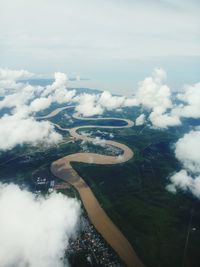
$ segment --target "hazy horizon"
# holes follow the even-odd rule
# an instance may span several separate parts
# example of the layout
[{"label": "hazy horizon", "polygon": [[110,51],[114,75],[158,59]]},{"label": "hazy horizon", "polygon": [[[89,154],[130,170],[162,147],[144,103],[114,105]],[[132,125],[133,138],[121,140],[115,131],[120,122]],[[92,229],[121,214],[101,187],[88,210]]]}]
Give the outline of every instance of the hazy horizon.
[{"label": "hazy horizon", "polygon": [[38,75],[43,74],[44,77],[53,75],[54,72],[58,71],[88,79],[87,86],[124,94],[131,94],[139,82],[151,73],[154,68],[164,68],[168,74],[168,81],[174,90],[178,90],[185,84],[197,83],[200,75],[200,45],[199,30],[200,20],[199,16],[200,6],[199,1],[174,1],[168,0],[164,1],[128,1],[111,1],[88,0],[83,2],[79,0],[55,1],[30,1],[20,0],[10,1],[0,0],[1,5],[0,32],[0,46],[1,68],[20,69],[25,69]]}]

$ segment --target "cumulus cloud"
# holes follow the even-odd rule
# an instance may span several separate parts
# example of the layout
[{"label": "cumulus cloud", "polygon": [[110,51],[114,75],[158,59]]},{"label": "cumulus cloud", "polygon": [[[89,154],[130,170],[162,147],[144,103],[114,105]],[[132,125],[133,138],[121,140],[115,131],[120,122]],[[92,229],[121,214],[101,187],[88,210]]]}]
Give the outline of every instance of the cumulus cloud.
[{"label": "cumulus cloud", "polygon": [[170,178],[171,184],[170,184],[166,187],[169,192],[176,193],[178,188],[184,191],[188,191],[198,198],[200,198],[200,175],[193,177],[189,175],[187,171],[183,169],[183,170],[180,171],[176,173]]},{"label": "cumulus cloud", "polygon": [[24,118],[17,114],[13,115],[4,115],[0,120],[0,150],[6,150],[14,148],[17,145],[29,144],[34,145],[41,143],[49,145],[51,144],[55,144],[62,140],[61,135],[57,133],[54,129],[54,127],[51,123],[47,121],[43,121],[39,122],[34,119],[35,118],[30,117]]},{"label": "cumulus cloud", "polygon": [[158,108],[159,107],[164,113],[169,107],[170,109],[172,105],[171,98],[171,93],[170,88],[166,85],[164,83],[166,76],[166,74],[164,70],[160,69],[155,69],[151,77],[148,77],[139,83],[139,87],[136,96],[140,104],[150,109]]},{"label": "cumulus cloud", "polygon": [[122,107],[122,106],[124,102],[125,98],[124,96],[112,96],[111,92],[105,91],[100,95],[99,101],[98,99],[100,105],[103,107],[104,107],[109,110],[111,110],[117,108]]},{"label": "cumulus cloud", "polygon": [[71,102],[76,93],[76,91],[75,90],[71,90],[63,89],[64,90],[57,89],[54,93],[52,97],[53,101],[59,103],[59,104]]},{"label": "cumulus cloud", "polygon": [[35,99],[31,102],[29,107],[31,112],[37,112],[43,110],[47,108],[51,105],[52,100],[51,97],[46,98],[44,97],[40,97],[42,98],[37,98]]},{"label": "cumulus cloud", "polygon": [[56,102],[60,104],[70,102],[75,95],[76,91],[74,90],[67,90],[67,84],[68,78],[66,74],[64,73],[56,72],[54,75],[55,80],[52,85],[48,85],[44,90],[41,95],[42,97],[51,95],[52,102]]},{"label": "cumulus cloud", "polygon": [[25,266],[36,267],[40,266],[47,267],[63,267],[63,263],[61,259],[64,254],[64,249],[67,247],[69,238],[75,234],[80,214],[80,206],[77,200],[69,198],[61,194],[53,193],[46,198],[42,197],[37,198],[31,193],[25,190],[21,190],[17,185],[11,184],[0,184],[0,212],[1,216],[0,225],[0,258],[1,266],[8,267],[14,266],[19,267],[27,267]]},{"label": "cumulus cloud", "polygon": [[[13,115],[13,119],[20,116],[23,119],[21,125],[24,125],[24,121],[28,122],[35,113],[45,109],[55,102],[60,104],[65,103],[76,102],[76,107],[75,109],[79,115],[88,117],[96,115],[102,115],[104,111],[110,111],[127,107],[140,105],[150,112],[148,119],[154,127],[161,128],[165,128],[180,125],[181,123],[181,117],[188,116],[199,117],[199,106],[200,102],[199,95],[199,84],[186,88],[185,91],[177,96],[179,100],[183,102],[180,106],[176,106],[172,102],[172,96],[170,88],[165,83],[167,75],[163,69],[155,69],[153,72],[151,77],[148,77],[139,83],[139,87],[133,98],[127,98],[123,96],[115,96],[106,90],[100,94],[92,94],[84,93],[76,96],[76,90],[68,90],[67,87],[68,76],[64,73],[56,72],[54,76],[55,80],[52,84],[44,87],[42,86],[33,86],[26,84],[20,84],[20,90],[8,93],[0,102],[0,109],[8,107]],[[13,82],[24,77],[29,77],[31,74],[25,71],[5,71],[1,70],[0,82],[2,79]],[[138,125],[144,124],[146,120],[142,114],[137,120]],[[41,140],[46,140],[50,136],[46,134],[46,139],[42,136]],[[34,121],[33,125],[38,127],[41,126]],[[11,117],[3,117],[5,118],[9,121],[11,121]],[[48,129],[53,128],[49,123]],[[49,129],[45,133],[49,133]],[[29,138],[33,140],[33,144],[35,139]],[[48,140],[55,140],[51,138]]]},{"label": "cumulus cloud", "polygon": [[186,134],[181,138],[180,138],[176,144],[175,153],[176,156],[181,162],[185,168],[193,172],[200,172],[200,131],[190,131],[190,132]]},{"label": "cumulus cloud", "polygon": [[139,115],[136,119],[135,124],[136,126],[140,126],[144,124],[145,122],[145,116],[146,115],[143,114]]},{"label": "cumulus cloud", "polygon": [[[0,127],[1,131],[0,148],[2,150],[10,149],[17,145],[30,144],[35,145],[40,143],[51,144],[55,144],[61,140],[61,136],[54,130],[54,126],[49,122],[39,122],[34,119],[35,113],[36,113],[49,107],[53,102],[62,103],[69,103],[75,95],[75,90],[67,90],[66,86],[67,80],[67,75],[59,72],[55,73],[55,81],[50,85],[44,87],[42,86],[34,86],[22,83],[18,84],[15,80],[28,78],[32,75],[28,72],[23,70],[19,71],[5,70],[0,69],[0,82],[5,81],[11,85],[11,87],[8,92],[4,96],[0,102],[0,109],[6,108],[10,108],[9,114],[4,114],[0,119]],[[7,87],[3,87],[4,90]]]},{"label": "cumulus cloud", "polygon": [[98,115],[102,114],[104,110],[101,106],[97,101],[98,101],[98,96],[94,94],[90,94],[84,93],[79,96],[78,95],[75,99],[76,102],[77,100],[78,104],[75,109],[78,113],[79,114],[87,117],[91,116]]},{"label": "cumulus cloud", "polygon": [[153,72],[151,77],[146,77],[143,81],[139,83],[139,87],[137,92],[135,96],[138,101],[142,106],[150,111],[149,119],[154,127],[161,128],[166,128],[171,126],[180,125],[181,123],[178,115],[172,114],[167,111],[173,107],[171,99],[171,91],[169,87],[164,83],[167,77],[166,72],[162,69],[155,69]]},{"label": "cumulus cloud", "polygon": [[55,79],[53,83],[53,84],[47,86],[44,91],[43,90],[42,96],[46,96],[50,94],[56,90],[60,88],[61,89],[65,88],[67,85],[67,81],[68,79],[66,74],[64,73],[56,72],[54,75],[54,79]]},{"label": "cumulus cloud", "polygon": [[176,192],[176,189],[179,188],[185,191],[187,190],[189,191],[197,197],[200,198],[200,159],[199,155],[200,147],[200,131],[191,131],[183,136],[183,137],[179,139],[175,146],[175,154],[177,159],[181,162],[183,166],[182,170],[174,174],[170,177],[170,180],[171,184],[167,186],[167,189],[172,192]]},{"label": "cumulus cloud", "polygon": [[1,102],[0,100],[0,109],[5,108],[12,108],[18,106],[24,105],[29,103],[31,99],[35,98],[34,97],[35,89],[33,86],[29,85],[24,85],[23,88],[20,89],[20,91],[10,94],[5,96]]},{"label": "cumulus cloud", "polygon": [[[0,102],[0,109],[8,107],[9,108],[17,107],[24,105],[29,105],[33,99],[32,106],[32,110],[29,106],[29,111],[35,112],[39,111],[48,107],[54,102],[60,103],[67,103],[71,101],[75,94],[75,90],[67,90],[66,86],[67,80],[67,75],[63,73],[57,72],[55,75],[55,80],[52,84],[45,87],[39,86],[32,86],[28,84],[20,83],[19,90],[12,91],[3,98]],[[18,71],[14,71],[8,70],[12,73],[7,76],[2,74],[2,77],[6,76],[6,78],[10,82],[17,77],[24,77],[27,75],[27,78],[29,72],[23,71],[19,71],[18,76],[14,73]],[[16,87],[12,84],[11,90]],[[0,82],[2,81],[0,76]],[[12,76],[11,74],[14,72]]]},{"label": "cumulus cloud", "polygon": [[124,101],[124,105],[122,106],[127,107],[139,106],[139,103],[137,99],[135,98],[126,98]]},{"label": "cumulus cloud", "polygon": [[174,126],[177,126],[181,124],[181,120],[180,120],[179,116],[168,113],[162,113],[162,109],[161,111],[159,107],[157,108],[156,108],[150,113],[149,118],[153,126],[159,128],[166,128]]},{"label": "cumulus cloud", "polygon": [[59,88],[65,87],[67,84],[68,78],[66,74],[65,73],[57,72],[54,74],[55,79],[54,84],[53,82],[52,87],[56,89]]},{"label": "cumulus cloud", "polygon": [[125,107],[136,106],[139,104],[135,98],[127,98],[123,96],[113,96],[110,92],[106,91],[105,91],[100,94],[89,94],[85,93],[78,96],[73,99],[77,103],[76,110],[79,114],[87,117],[95,115],[99,115],[103,114],[104,111],[109,110],[113,110]]},{"label": "cumulus cloud", "polygon": [[0,68],[0,80],[16,81],[22,79],[27,79],[33,76],[33,74],[25,70],[18,70],[4,69]]},{"label": "cumulus cloud", "polygon": [[33,76],[33,74],[27,71],[23,70],[18,70],[4,69],[0,68],[0,96],[4,96],[8,90],[11,90],[20,89],[22,84],[21,83],[17,83],[18,80],[23,79],[27,79]]},{"label": "cumulus cloud", "polygon": [[200,83],[198,83],[192,86],[188,86],[184,88],[184,92],[177,95],[177,98],[181,101],[185,103],[180,105],[179,106],[175,111],[180,115],[178,116],[189,118],[200,118]]}]

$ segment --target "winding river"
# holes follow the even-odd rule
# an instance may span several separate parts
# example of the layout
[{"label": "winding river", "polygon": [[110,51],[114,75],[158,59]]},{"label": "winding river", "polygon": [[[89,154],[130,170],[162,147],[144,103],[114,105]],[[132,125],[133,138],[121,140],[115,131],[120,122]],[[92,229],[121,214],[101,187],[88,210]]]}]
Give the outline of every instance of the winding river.
[{"label": "winding river", "polygon": [[[116,252],[125,264],[129,267],[140,267],[144,266],[133,249],[130,243],[105,212],[91,190],[82,177],[75,171],[71,165],[71,162],[78,162],[100,164],[117,164],[125,162],[131,159],[134,155],[132,150],[128,146],[111,140],[106,140],[105,144],[121,149],[124,152],[119,156],[110,156],[93,153],[77,153],[66,156],[55,161],[51,165],[51,172],[57,177],[67,182],[76,188],[78,192],[91,222],[97,230]],[[89,120],[117,120],[123,121],[127,124],[124,126],[83,126],[71,128],[63,128],[56,124],[54,125],[61,130],[68,131],[74,140],[80,140],[88,142],[93,142],[94,138],[77,133],[79,129],[92,128],[128,128],[133,126],[134,124],[131,120],[119,118],[84,118],[73,115],[74,119]],[[63,110],[72,107],[68,106],[68,107],[59,108],[47,115],[42,117],[37,117],[40,119],[45,119],[53,117]]]}]

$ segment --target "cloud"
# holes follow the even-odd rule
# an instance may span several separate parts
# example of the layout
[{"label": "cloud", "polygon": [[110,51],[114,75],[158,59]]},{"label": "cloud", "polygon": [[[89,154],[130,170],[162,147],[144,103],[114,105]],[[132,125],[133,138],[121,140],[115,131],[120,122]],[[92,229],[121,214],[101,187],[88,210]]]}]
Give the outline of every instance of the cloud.
[{"label": "cloud", "polygon": [[0,82],[5,80],[12,86],[0,102],[0,109],[6,108],[10,108],[9,114],[4,114],[0,119],[1,140],[0,141],[0,150],[4,150],[11,149],[17,145],[29,144],[34,145],[41,143],[48,145],[58,143],[62,137],[54,130],[54,126],[48,121],[36,121],[34,117],[36,113],[49,107],[54,102],[61,104],[62,103],[69,103],[75,95],[76,90],[66,90],[67,75],[59,72],[55,73],[55,80],[52,85],[44,86],[33,86],[26,83],[14,83],[18,79],[27,78],[32,75],[28,72],[23,70],[19,71],[6,70],[0,69]]},{"label": "cloud", "polygon": [[198,83],[192,86],[187,86],[184,90],[184,92],[177,95],[177,98],[185,104],[182,104],[174,111],[178,113],[180,117],[193,118],[200,118],[200,83]]},{"label": "cloud", "polygon": [[25,190],[21,190],[17,185],[11,184],[0,184],[0,212],[1,216],[0,225],[0,248],[1,246],[0,257],[1,266],[6,267],[16,266],[17,267],[24,267],[28,266],[32,267],[36,267],[40,266],[45,267],[63,267],[62,258],[64,254],[64,249],[67,247],[69,238],[75,234],[80,214],[80,206],[77,200],[69,198],[61,194],[53,193],[46,198],[42,197],[37,198],[31,193]]},{"label": "cloud", "polygon": [[7,94],[1,102],[0,100],[0,109],[8,107],[8,108],[12,108],[17,106],[21,106],[29,103],[30,100],[34,98],[34,95],[36,88],[30,85],[25,85],[22,87],[21,85],[20,91],[12,93],[8,95]]},{"label": "cloud", "polygon": [[66,74],[64,73],[56,72],[54,75],[55,80],[52,85],[48,85],[44,90],[41,95],[42,96],[49,96],[51,95],[52,102],[56,102],[60,104],[70,102],[75,95],[76,91],[74,90],[66,90],[68,78]]},{"label": "cloud", "polygon": [[139,103],[137,99],[135,98],[126,98],[124,101],[124,105],[122,106],[127,107],[139,106]]},{"label": "cloud", "polygon": [[76,91],[75,90],[71,90],[63,89],[64,90],[57,89],[54,93],[52,97],[53,101],[58,103],[60,104],[67,103],[71,102],[76,93]]},{"label": "cloud", "polygon": [[149,118],[153,126],[159,128],[167,128],[169,127],[181,125],[181,121],[179,117],[177,115],[173,115],[168,113],[164,113],[164,115],[160,109],[161,108],[155,108],[154,111],[151,112],[149,116]]},{"label": "cloud", "polygon": [[87,117],[97,115],[102,115],[104,111],[108,110],[109,111],[125,107],[133,106],[137,106],[138,104],[137,100],[134,98],[127,98],[124,96],[113,96],[110,92],[106,91],[105,91],[100,94],[90,94],[84,93],[78,96],[73,99],[74,102],[77,102],[77,105],[75,109],[79,114]]},{"label": "cloud", "polygon": [[30,117],[26,118],[19,116],[17,112],[15,115],[4,115],[0,120],[0,131],[1,135],[0,142],[0,150],[6,150],[14,148],[17,145],[31,144],[32,145],[44,144],[47,145],[56,144],[62,140],[62,136],[56,132],[55,133],[54,127],[51,123],[47,121],[43,121],[39,122],[34,119],[35,118]]},{"label": "cloud", "polygon": [[136,126],[140,126],[144,124],[145,122],[145,116],[146,115],[142,114],[136,118],[135,124]]},{"label": "cloud", "polygon": [[171,89],[164,83],[167,77],[166,73],[162,68],[153,70],[152,77],[148,77],[139,83],[139,87],[135,95],[135,97],[142,106],[143,107],[150,111],[149,119],[153,126],[157,128],[165,128],[180,125],[181,121],[178,115],[172,112],[173,110],[173,105],[172,100]]},{"label": "cloud", "polygon": [[200,172],[200,146],[200,131],[190,131],[190,132],[186,134],[181,138],[180,138],[176,144],[175,149],[175,154],[177,159],[183,164],[184,168],[188,169],[189,171],[196,172]]},{"label": "cloud", "polygon": [[[182,125],[181,118],[185,117],[192,118],[200,118],[200,83],[190,86],[185,87],[182,93],[179,93],[172,97],[171,89],[165,83],[167,77],[166,72],[162,69],[157,68],[153,72],[151,77],[146,77],[143,81],[139,82],[139,87],[135,94],[134,98],[142,107],[149,111],[149,119],[153,126],[157,128],[165,128]],[[182,102],[181,104],[177,104],[177,100]]]},{"label": "cloud", "polygon": [[137,91],[136,96],[139,101],[139,103],[143,105],[145,107],[151,109],[160,108],[162,112],[165,112],[167,109],[172,107],[171,96],[171,92],[170,88],[166,85],[165,86],[164,82],[166,78],[166,74],[164,70],[162,69],[155,69],[151,77],[148,77],[139,83],[139,87]]},{"label": "cloud", "polygon": [[33,76],[33,74],[27,71],[23,70],[18,70],[4,69],[0,68],[0,96],[4,96],[6,93],[6,92],[10,90],[21,89],[22,83],[16,82],[21,79],[25,79],[29,78]]},{"label": "cloud", "polygon": [[55,79],[53,83],[53,84],[47,86],[44,91],[43,90],[42,96],[46,96],[52,93],[53,92],[54,92],[58,89],[65,89],[65,88],[67,85],[67,81],[68,79],[66,74],[64,73],[56,72],[54,75],[54,79]]},{"label": "cloud", "polygon": [[33,76],[33,74],[25,70],[18,70],[4,69],[0,68],[0,80],[7,81],[16,81],[18,80],[27,79]]},{"label": "cloud", "polygon": [[200,147],[200,131],[191,131],[183,136],[183,137],[179,139],[175,146],[175,154],[177,159],[181,162],[183,166],[182,170],[174,174],[170,177],[170,180],[171,184],[167,186],[167,189],[171,192],[176,192],[176,189],[179,188],[185,191],[189,191],[197,197],[200,198],[200,159],[199,155]]},{"label": "cloud", "polygon": [[78,104],[75,109],[78,113],[79,114],[87,117],[96,115],[100,115],[102,114],[104,110],[98,102],[97,103],[98,96],[94,94],[90,94],[84,93],[79,96],[78,95],[75,99],[75,101],[79,103]]},{"label": "cloud", "polygon": [[188,175],[187,171],[183,169],[183,170],[180,171],[176,173],[170,177],[171,184],[170,184],[165,188],[169,191],[173,193],[177,193],[177,189],[180,189],[184,191],[188,191],[198,198],[200,198],[200,175],[193,177],[192,177],[189,175]]},{"label": "cloud", "polygon": [[111,110],[122,107],[124,103],[125,97],[123,96],[112,96],[111,92],[105,91],[100,95],[99,101],[98,99],[98,102],[100,105],[108,110]]},{"label": "cloud", "polygon": [[67,76],[65,73],[57,72],[54,74],[55,79],[54,84],[53,82],[52,87],[56,88],[54,89],[65,87],[67,84],[68,77]]},{"label": "cloud", "polygon": [[38,112],[39,111],[44,110],[50,106],[52,102],[52,101],[51,97],[46,98],[44,97],[40,97],[42,98],[37,98],[31,102],[29,108],[30,106],[30,111],[34,112]]},{"label": "cloud", "polygon": [[[137,90],[132,98],[127,98],[124,96],[113,96],[109,91],[105,91],[98,95],[84,94],[74,98],[73,101],[77,102],[76,111],[81,115],[86,116],[101,115],[105,111],[115,110],[121,108],[135,106],[140,106],[150,112],[148,118],[151,123],[153,127],[165,129],[169,127],[178,126],[182,124],[181,119],[183,117],[188,113],[187,117],[188,116],[199,117],[200,95],[199,84],[187,88],[184,93],[178,95],[172,98],[172,93],[170,87],[165,84],[167,77],[166,72],[161,68],[156,68],[153,72],[151,76],[146,78],[138,84],[139,86]],[[178,106],[176,103],[177,99],[185,102],[186,105],[182,104]],[[140,120],[144,119],[140,116]]]},{"label": "cloud", "polygon": [[[184,102],[180,105],[173,104],[171,89],[165,84],[167,76],[165,71],[159,67],[153,71],[151,76],[146,78],[139,83],[138,89],[132,98],[128,98],[124,96],[115,96],[106,90],[100,94],[92,94],[84,93],[76,96],[76,90],[67,90],[67,84],[68,78],[65,73],[57,72],[54,74],[55,80],[51,85],[45,86],[33,86],[21,83],[19,88],[13,92],[11,90],[0,102],[0,109],[8,107],[12,109],[11,114],[16,118],[21,117],[21,125],[24,126],[30,122],[30,118],[35,115],[35,113],[50,107],[51,104],[55,102],[59,104],[74,102],[76,105],[75,109],[79,115],[88,117],[96,115],[101,115],[106,111],[117,110],[125,107],[140,106],[150,112],[148,119],[155,128],[164,128],[181,125],[181,117],[188,115],[195,117],[199,116],[199,106],[200,102],[199,91],[199,84],[187,87],[184,92],[177,96],[178,100]],[[29,72],[23,71],[5,71],[1,70],[3,74],[1,76],[8,81],[11,81],[23,77],[30,76]],[[47,133],[51,132],[54,137],[57,135],[53,132],[51,124],[45,127],[46,137],[42,136],[40,141],[47,140],[49,136]],[[137,119],[137,123],[145,123],[145,118],[142,116]],[[38,129],[43,126],[39,124],[33,119],[31,119],[34,123],[33,125]],[[11,123],[12,119],[8,116],[1,119]],[[30,137],[27,142],[35,143],[35,139]],[[49,138],[54,143],[55,138]],[[24,141],[19,144],[26,143],[24,138]]]}]

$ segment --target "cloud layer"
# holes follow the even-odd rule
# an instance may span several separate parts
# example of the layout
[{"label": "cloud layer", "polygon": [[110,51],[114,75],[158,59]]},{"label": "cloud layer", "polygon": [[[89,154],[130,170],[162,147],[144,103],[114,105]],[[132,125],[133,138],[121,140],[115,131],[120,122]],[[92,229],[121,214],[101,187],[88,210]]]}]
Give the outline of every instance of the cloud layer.
[{"label": "cloud layer", "polygon": [[[74,98],[73,101],[77,103],[76,110],[80,115],[85,116],[101,115],[105,110],[117,110],[125,107],[138,106],[146,110],[149,114],[146,122],[150,122],[153,127],[165,129],[169,127],[178,126],[182,124],[181,119],[185,117],[196,118],[200,118],[199,108],[200,104],[200,87],[198,83],[193,86],[188,86],[180,93],[175,94],[175,98],[172,94],[171,88],[166,84],[167,76],[166,72],[160,68],[156,68],[153,72],[151,76],[138,83],[138,88],[132,98],[128,98],[123,96],[113,96],[110,92],[106,91],[98,95],[82,94]],[[140,117],[141,122],[137,123],[145,123],[143,116]]]},{"label": "cloud layer", "polygon": [[[102,115],[105,111],[120,110],[125,107],[131,107],[136,106],[141,108],[146,111],[145,116],[141,114],[136,120],[136,125],[141,125],[145,123],[151,124],[155,128],[165,129],[169,127],[177,126],[181,125],[182,118],[200,118],[200,83],[193,85],[187,86],[179,93],[172,95],[171,88],[166,84],[167,78],[166,72],[160,68],[156,68],[150,76],[138,83],[138,88],[133,96],[129,98],[122,96],[112,95],[108,90],[98,94],[91,94],[87,93],[77,94],[75,90],[67,90],[67,83],[68,79],[66,74],[58,72],[54,73],[55,80],[51,85],[43,86],[33,86],[26,83],[18,82],[19,79],[31,77],[33,74],[23,70],[0,69],[0,89],[2,97],[0,101],[0,109],[10,108],[9,114],[5,114],[0,118],[1,128],[0,150],[10,149],[18,144],[22,145],[26,143],[35,145],[41,142],[48,144],[54,144],[60,141],[61,137],[54,129],[53,125],[49,122],[39,122],[34,119],[36,113],[50,107],[53,103],[62,104],[67,104],[72,103],[76,105],[75,110],[79,115],[87,117],[98,115]],[[31,124],[33,131],[28,131]]]},{"label": "cloud layer", "polygon": [[61,194],[54,193],[46,198],[41,197],[36,199],[34,195],[26,190],[22,190],[17,186],[13,184],[0,184],[0,212],[1,216],[0,225],[0,258],[1,266],[8,267],[14,266],[19,267],[26,267],[24,266],[36,267],[40,266],[47,267],[62,267],[63,265],[61,258],[63,257],[65,247],[67,247],[69,238],[75,233],[80,213],[80,208],[79,204],[75,199],[71,199]]},{"label": "cloud layer", "polygon": [[73,101],[77,103],[77,105],[75,109],[79,115],[85,116],[86,117],[103,114],[103,112],[108,111],[120,109],[126,107],[134,106],[138,106],[138,102],[137,99],[133,98],[127,98],[123,96],[113,96],[109,91],[105,91],[100,94],[90,94],[84,93],[76,97],[75,97]]},{"label": "cloud layer", "polygon": [[0,130],[1,134],[0,143],[0,150],[4,150],[11,149],[17,145],[29,144],[36,145],[40,143],[49,145],[58,143],[62,139],[61,135],[56,132],[53,125],[47,121],[38,121],[34,118],[36,113],[49,107],[52,103],[56,102],[60,104],[70,102],[75,94],[74,90],[66,90],[67,75],[63,73],[55,73],[55,80],[52,85],[49,85],[45,87],[41,86],[33,86],[26,83],[18,83],[17,80],[24,78],[29,78],[33,75],[28,72],[23,70],[18,71],[7,69],[0,69],[0,88],[3,98],[0,102],[0,109],[9,108],[10,112],[6,114],[6,112],[0,119]]}]

